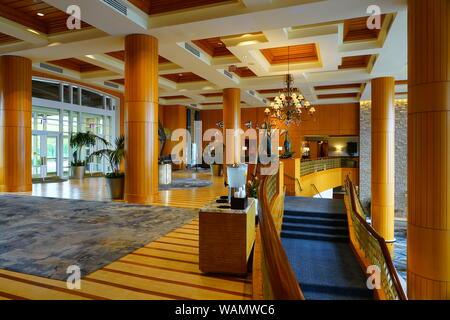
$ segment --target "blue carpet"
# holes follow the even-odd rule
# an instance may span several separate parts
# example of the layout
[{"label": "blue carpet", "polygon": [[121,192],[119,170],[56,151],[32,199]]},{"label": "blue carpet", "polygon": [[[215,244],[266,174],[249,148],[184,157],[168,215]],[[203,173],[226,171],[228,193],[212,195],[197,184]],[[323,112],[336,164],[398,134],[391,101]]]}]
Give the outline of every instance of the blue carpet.
[{"label": "blue carpet", "polygon": [[194,219],[197,215],[194,210],[156,206],[143,206],[119,203],[91,201],[58,199],[15,195],[0,195],[0,267],[9,270],[62,280],[67,279],[66,268],[71,265],[78,265],[81,269],[82,275],[85,276],[97,270],[172,231]]},{"label": "blue carpet", "polygon": [[172,183],[168,185],[159,185],[159,190],[183,189],[186,189],[204,187],[210,186],[214,183],[211,181],[201,179],[187,178],[175,178],[177,179],[172,179]]},{"label": "blue carpet", "polygon": [[345,212],[345,203],[341,200],[335,200],[292,197],[286,197],[285,206],[285,213],[282,231],[282,242],[306,299],[319,300],[364,300],[373,298],[373,292],[367,289],[365,276],[349,244],[347,218]]}]

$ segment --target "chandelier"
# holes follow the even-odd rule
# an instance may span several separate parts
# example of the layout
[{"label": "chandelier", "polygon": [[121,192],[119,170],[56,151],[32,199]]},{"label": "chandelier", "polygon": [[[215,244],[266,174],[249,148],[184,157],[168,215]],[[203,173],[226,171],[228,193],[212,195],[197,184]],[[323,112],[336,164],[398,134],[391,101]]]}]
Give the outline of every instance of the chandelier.
[{"label": "chandelier", "polygon": [[283,122],[287,125],[294,124],[299,125],[302,121],[306,121],[302,117],[303,112],[307,112],[308,116],[313,116],[316,111],[314,107],[310,105],[309,101],[306,100],[299,90],[300,89],[294,87],[294,81],[292,76],[289,72],[289,63],[290,59],[289,52],[289,46],[288,48],[288,73],[285,77],[285,87],[270,105],[270,107],[266,108],[265,112],[267,116],[277,119]]}]

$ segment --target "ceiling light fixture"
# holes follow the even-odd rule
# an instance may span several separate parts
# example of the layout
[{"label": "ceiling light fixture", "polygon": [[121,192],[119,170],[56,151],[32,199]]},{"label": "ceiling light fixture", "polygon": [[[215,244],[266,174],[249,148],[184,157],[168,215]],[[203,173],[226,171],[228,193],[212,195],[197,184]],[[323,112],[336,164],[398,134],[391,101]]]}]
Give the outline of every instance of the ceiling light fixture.
[{"label": "ceiling light fixture", "polygon": [[282,121],[287,125],[294,124],[298,126],[303,121],[305,121],[304,116],[302,119],[302,110],[306,110],[309,116],[313,116],[316,111],[314,107],[310,105],[310,102],[306,100],[298,88],[294,88],[294,80],[290,72],[290,48],[288,45],[288,72],[285,77],[285,88],[281,91],[279,95],[274,98],[274,102],[270,103],[270,108],[266,108],[265,112],[267,116]]},{"label": "ceiling light fixture", "polygon": [[29,28],[26,30],[34,34],[39,35],[41,34],[37,31]]},{"label": "ceiling light fixture", "polygon": [[41,17],[42,17],[46,14],[39,12],[38,12],[37,15]]}]

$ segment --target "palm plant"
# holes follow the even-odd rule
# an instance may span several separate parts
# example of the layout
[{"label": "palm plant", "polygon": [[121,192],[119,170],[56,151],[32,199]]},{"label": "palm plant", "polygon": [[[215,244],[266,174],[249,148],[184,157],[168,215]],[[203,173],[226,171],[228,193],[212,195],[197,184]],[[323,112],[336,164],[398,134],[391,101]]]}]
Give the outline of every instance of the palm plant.
[{"label": "palm plant", "polygon": [[[124,173],[121,173],[120,170],[122,160],[125,154],[125,139],[123,135],[116,138],[113,147],[115,148],[111,149],[107,148],[99,150],[93,153],[89,156],[88,161],[92,161],[92,159],[96,157],[100,158],[105,157],[109,163],[112,172],[106,174],[106,178],[119,178],[124,176]],[[106,146],[110,145],[108,142]]]},{"label": "palm plant", "polygon": [[74,161],[72,161],[72,166],[76,167],[77,166],[86,166],[86,161],[80,159],[81,155],[82,148],[88,146],[95,146],[97,142],[101,142],[107,145],[109,144],[107,140],[94,134],[95,133],[89,132],[80,132],[73,134],[70,138],[70,147],[75,150],[73,156]]}]

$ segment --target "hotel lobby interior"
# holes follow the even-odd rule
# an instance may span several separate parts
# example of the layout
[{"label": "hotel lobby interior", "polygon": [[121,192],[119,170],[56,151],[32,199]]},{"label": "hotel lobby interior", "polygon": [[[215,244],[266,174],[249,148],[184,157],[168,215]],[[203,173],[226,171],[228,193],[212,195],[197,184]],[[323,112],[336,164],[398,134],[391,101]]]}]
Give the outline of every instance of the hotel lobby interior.
[{"label": "hotel lobby interior", "polygon": [[0,300],[450,300],[450,115],[450,0],[0,0]]}]

